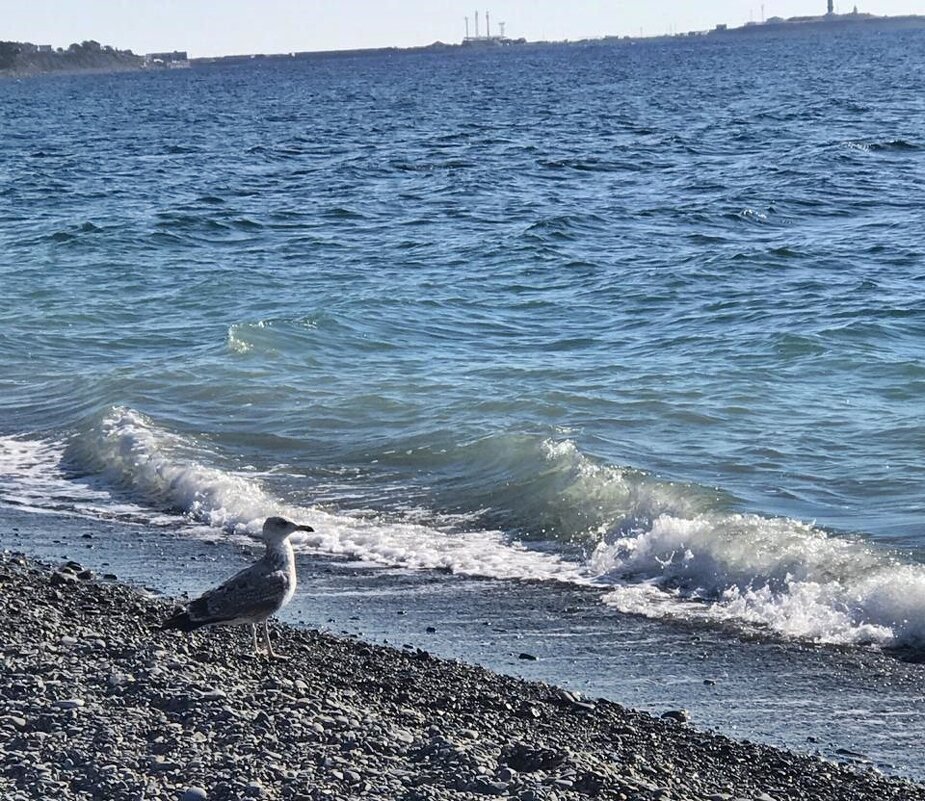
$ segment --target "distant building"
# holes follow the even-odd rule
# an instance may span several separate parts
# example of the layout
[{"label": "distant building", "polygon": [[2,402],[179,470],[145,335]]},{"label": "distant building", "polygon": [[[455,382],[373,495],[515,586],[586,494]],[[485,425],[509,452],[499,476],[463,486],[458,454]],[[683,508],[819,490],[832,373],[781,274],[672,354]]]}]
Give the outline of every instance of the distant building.
[{"label": "distant building", "polygon": [[144,67],[149,68],[167,68],[171,69],[182,68],[189,68],[190,64],[187,51],[171,51],[173,52],[150,53],[146,54],[144,58]]},{"label": "distant building", "polygon": [[37,52],[42,53],[51,53],[54,49],[52,45],[46,44],[41,45],[37,45],[36,48]]},{"label": "distant building", "polygon": [[834,15],[834,0],[828,0],[827,5],[827,14],[830,16]]},{"label": "distant building", "polygon": [[497,23],[500,30],[500,35],[492,35],[491,30],[490,15],[487,10],[484,14],[486,34],[480,34],[479,17],[479,13],[477,10],[474,15],[474,21],[475,35],[470,35],[469,22],[469,17],[465,17],[465,36],[462,42],[463,46],[493,46],[515,44],[523,43],[523,40],[513,40],[505,36],[505,22]]}]

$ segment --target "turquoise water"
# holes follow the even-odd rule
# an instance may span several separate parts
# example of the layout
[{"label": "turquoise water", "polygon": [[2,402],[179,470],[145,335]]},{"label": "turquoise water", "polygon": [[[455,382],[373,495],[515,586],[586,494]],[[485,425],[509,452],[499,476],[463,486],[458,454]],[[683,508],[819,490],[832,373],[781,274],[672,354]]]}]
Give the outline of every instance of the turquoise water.
[{"label": "turquoise water", "polygon": [[23,509],[180,527],[192,538],[253,534],[268,513],[285,513],[315,526],[299,548],[394,567],[514,580],[535,579],[603,587],[603,605],[651,618],[718,623],[817,643],[925,646],[925,403],[925,269],[922,252],[925,100],[921,31],[804,37],[269,61],[156,74],[56,77],[0,83],[0,460],[0,500]]}]

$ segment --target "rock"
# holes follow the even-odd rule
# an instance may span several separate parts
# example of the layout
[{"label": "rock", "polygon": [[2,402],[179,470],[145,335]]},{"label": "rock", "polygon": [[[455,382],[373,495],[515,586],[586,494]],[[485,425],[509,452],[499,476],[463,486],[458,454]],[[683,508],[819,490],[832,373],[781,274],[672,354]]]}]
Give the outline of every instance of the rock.
[{"label": "rock", "polygon": [[55,707],[64,710],[70,710],[80,708],[85,706],[85,700],[78,698],[74,698],[70,699],[64,699],[53,702]]},{"label": "rock", "polygon": [[549,770],[563,763],[567,755],[552,749],[520,742],[515,742],[504,747],[499,758],[499,763],[508,766],[521,773],[529,773],[544,770]]},{"label": "rock", "polygon": [[180,796],[180,801],[206,801],[207,798],[207,794],[205,790],[196,786],[191,786],[186,788]]},{"label": "rock", "polygon": [[515,714],[519,717],[530,719],[536,719],[540,717],[541,713],[537,706],[525,701],[520,704]]},{"label": "rock", "polygon": [[670,720],[682,723],[687,723],[690,719],[690,713],[685,709],[680,709],[678,710],[671,710],[664,713],[660,716],[664,720]]},{"label": "rock", "polygon": [[477,794],[491,796],[502,796],[507,794],[508,786],[506,783],[499,781],[493,781],[484,777],[478,777],[471,785],[471,790]]},{"label": "rock", "polygon": [[51,577],[50,582],[53,587],[64,586],[76,583],[78,579],[73,574],[65,572],[54,572]]},{"label": "rock", "polygon": [[524,652],[523,652],[518,655],[518,659],[528,661],[537,661],[538,658],[534,655]]}]

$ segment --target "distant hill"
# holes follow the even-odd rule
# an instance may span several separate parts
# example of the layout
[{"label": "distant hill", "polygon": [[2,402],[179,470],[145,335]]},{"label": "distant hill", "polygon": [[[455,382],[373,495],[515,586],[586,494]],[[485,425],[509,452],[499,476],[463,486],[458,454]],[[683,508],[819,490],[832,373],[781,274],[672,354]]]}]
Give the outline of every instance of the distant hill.
[{"label": "distant hill", "polygon": [[49,45],[37,45],[25,42],[0,41],[0,75],[13,76],[23,76],[54,72],[71,72],[92,71],[103,72],[142,69],[145,60],[130,50],[120,50],[91,40],[72,44],[67,48],[54,48]]}]

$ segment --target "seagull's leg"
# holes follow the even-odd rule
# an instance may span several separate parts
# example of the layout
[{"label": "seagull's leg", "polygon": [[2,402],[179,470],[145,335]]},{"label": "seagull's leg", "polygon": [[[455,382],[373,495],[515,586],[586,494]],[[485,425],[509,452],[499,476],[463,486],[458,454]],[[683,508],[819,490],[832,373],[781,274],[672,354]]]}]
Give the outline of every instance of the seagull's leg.
[{"label": "seagull's leg", "polygon": [[264,636],[266,643],[268,658],[280,660],[287,660],[288,657],[274,652],[271,645],[268,627],[268,622],[265,618],[263,626],[264,630]]}]

